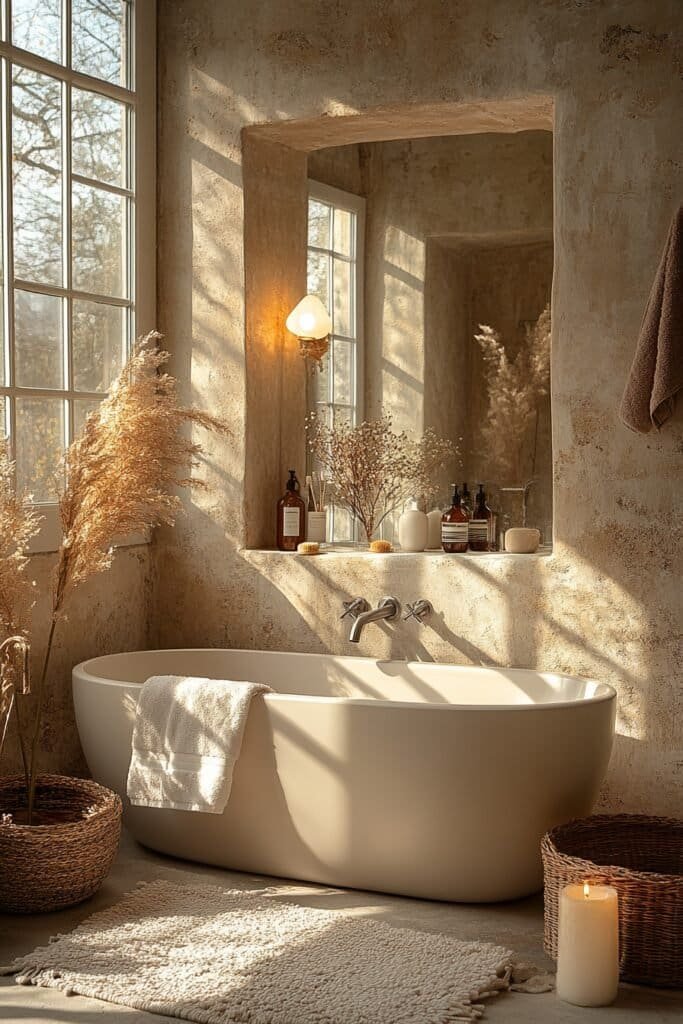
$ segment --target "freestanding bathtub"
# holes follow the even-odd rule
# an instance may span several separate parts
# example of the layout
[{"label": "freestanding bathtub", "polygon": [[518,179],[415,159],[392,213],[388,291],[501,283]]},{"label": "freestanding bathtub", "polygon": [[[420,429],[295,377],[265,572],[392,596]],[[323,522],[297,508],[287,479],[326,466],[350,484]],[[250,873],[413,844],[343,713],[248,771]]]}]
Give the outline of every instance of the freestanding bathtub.
[{"label": "freestanding bathtub", "polygon": [[[171,855],[238,870],[448,901],[496,901],[526,896],[542,887],[539,839],[550,826],[590,812],[609,761],[615,718],[615,692],[608,684],[524,670],[461,667],[415,662],[380,662],[363,658],[230,650],[179,650],[118,654],[85,661],[72,671],[76,716],[83,748],[94,779],[122,795],[128,829],[145,846]],[[175,674],[267,682],[276,692],[253,700],[227,809],[218,815],[130,806],[125,794],[135,709],[142,681],[155,674]]]}]

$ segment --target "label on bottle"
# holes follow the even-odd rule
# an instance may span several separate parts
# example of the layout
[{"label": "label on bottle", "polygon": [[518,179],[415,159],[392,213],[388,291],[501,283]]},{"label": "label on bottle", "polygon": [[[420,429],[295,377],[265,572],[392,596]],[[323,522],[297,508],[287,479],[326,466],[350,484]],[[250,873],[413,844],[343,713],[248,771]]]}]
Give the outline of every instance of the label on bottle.
[{"label": "label on bottle", "polygon": [[469,542],[488,542],[488,519],[471,519],[468,528],[468,536]]},{"label": "label on bottle", "polygon": [[299,507],[285,507],[283,511],[283,537],[295,537],[299,536],[301,532],[300,527],[300,511]]},{"label": "label on bottle", "polygon": [[441,530],[442,543],[451,544],[466,544],[468,540],[468,525],[466,521],[461,523],[442,523]]}]

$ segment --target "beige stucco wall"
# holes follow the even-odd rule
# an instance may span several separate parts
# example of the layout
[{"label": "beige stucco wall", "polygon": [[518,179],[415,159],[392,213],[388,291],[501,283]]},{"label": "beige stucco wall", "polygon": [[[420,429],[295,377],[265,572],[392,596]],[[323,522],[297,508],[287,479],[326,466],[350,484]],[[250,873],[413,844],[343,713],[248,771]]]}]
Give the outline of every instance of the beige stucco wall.
[{"label": "beige stucco wall", "polygon": [[[67,615],[57,627],[47,682],[42,734],[38,762],[40,770],[85,775],[87,771],[78,739],[71,695],[71,668],[82,660],[105,653],[147,648],[151,614],[154,608],[152,566],[149,544],[119,548],[112,570],[102,577],[95,577],[73,592],[67,607]],[[56,554],[34,555],[28,570],[35,581],[36,602],[32,622],[32,674],[35,685],[40,676],[49,626],[49,613]],[[0,776],[21,770],[21,758],[15,722],[13,717],[0,764]],[[26,729],[35,712],[35,698],[31,696],[20,699],[22,721]]]},{"label": "beige stucco wall", "polygon": [[[45,760],[69,771],[80,763],[69,703],[68,667],[86,654],[149,643],[170,646],[207,644],[350,652],[338,616],[341,597],[361,592],[373,601],[392,590],[403,600],[429,596],[437,611],[429,626],[369,627],[357,653],[534,666],[595,676],[616,685],[620,697],[617,743],[601,803],[610,807],[681,813],[680,540],[672,510],[680,493],[681,411],[661,434],[640,438],[619,425],[617,409],[641,316],[673,208],[682,195],[681,142],[676,129],[682,102],[679,0],[578,3],[574,0],[496,0],[454,5],[428,0],[294,3],[266,0],[257,5],[209,0],[162,0],[159,4],[159,315],[186,398],[230,420],[232,437],[206,439],[202,471],[210,489],[186,495],[187,517],[155,538],[152,554],[157,579],[153,592],[147,550],[120,551],[114,573],[81,595],[60,643],[56,702]],[[297,378],[277,315],[252,329],[262,333],[259,366],[246,381],[241,130],[250,124],[283,121],[282,144],[292,143],[286,119],[302,119],[294,147],[332,146],[389,131],[403,104],[413,104],[420,135],[436,135],[458,123],[462,130],[535,129],[551,98],[554,102],[556,270],[554,280],[553,394],[555,469],[555,551],[550,558],[344,557],[306,560],[242,551],[248,523],[268,516],[278,495],[255,487],[260,462],[283,420],[290,430],[287,401],[279,400],[262,441],[263,408],[281,392],[283,367]],[[49,559],[37,561],[41,591],[46,594]],[[250,429],[249,474],[246,467],[245,421]],[[252,477],[249,501],[245,501],[245,478]],[[333,137],[343,121],[345,139]]]},{"label": "beige stucco wall", "polygon": [[[484,660],[594,675],[617,686],[620,706],[616,747],[602,803],[614,808],[681,811],[681,691],[678,642],[680,557],[672,513],[680,463],[681,415],[660,436],[636,437],[619,424],[617,410],[641,315],[672,211],[681,193],[681,141],[674,128],[682,100],[678,0],[602,2],[499,0],[453,6],[432,0],[337,4],[265,0],[257,6],[204,0],[161,1],[160,5],[160,326],[166,333],[188,396],[234,424],[233,439],[208,443],[205,469],[213,490],[193,497],[186,520],[156,541],[158,643],[211,644],[349,652],[338,614],[340,598],[359,591],[374,601],[389,589],[402,598],[430,597],[438,611],[432,626],[367,629],[359,653],[433,656],[453,661]],[[474,110],[498,126],[499,115],[485,113],[488,102],[514,97],[518,128],[544,127],[524,112],[555,101],[555,239],[553,397],[555,465],[555,552],[547,559],[347,559],[335,556],[312,562],[239,552],[250,517],[258,516],[253,489],[245,505],[245,347],[241,130],[247,125],[292,119],[305,121],[294,149],[365,140],[363,112],[372,108],[375,128],[403,103],[414,103],[423,134],[440,134],[444,110],[462,112],[463,127]],[[333,139],[334,125],[346,117],[358,138]],[[272,509],[277,493],[261,493],[258,508]],[[271,365],[272,392],[280,388],[276,358]]]}]

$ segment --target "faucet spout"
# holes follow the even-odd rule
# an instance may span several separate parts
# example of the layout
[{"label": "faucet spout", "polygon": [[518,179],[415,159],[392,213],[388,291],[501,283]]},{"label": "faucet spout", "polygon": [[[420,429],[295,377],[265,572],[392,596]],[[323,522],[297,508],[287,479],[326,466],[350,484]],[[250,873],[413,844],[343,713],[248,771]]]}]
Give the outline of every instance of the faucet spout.
[{"label": "faucet spout", "polygon": [[377,621],[395,619],[400,613],[400,603],[395,597],[385,597],[379,603],[377,608],[368,610],[363,612],[356,617],[352,625],[349,637],[350,642],[355,643],[359,643],[364,627],[368,624]]}]

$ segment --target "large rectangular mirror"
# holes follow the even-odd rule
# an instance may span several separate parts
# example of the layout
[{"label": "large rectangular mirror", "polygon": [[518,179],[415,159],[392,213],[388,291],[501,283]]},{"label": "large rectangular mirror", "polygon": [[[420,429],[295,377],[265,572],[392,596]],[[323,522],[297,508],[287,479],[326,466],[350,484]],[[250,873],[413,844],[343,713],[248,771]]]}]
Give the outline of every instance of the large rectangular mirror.
[{"label": "large rectangular mirror", "polygon": [[[514,524],[539,527],[545,545],[552,541],[552,466],[550,388],[550,303],[553,268],[553,203],[552,132],[528,131],[519,133],[462,135],[356,144],[309,153],[308,290],[320,296],[333,320],[331,344],[321,372],[310,379],[309,408],[331,419],[343,417],[354,422],[390,414],[396,428],[417,435],[428,427],[458,443],[460,456],[440,480],[440,504],[448,504],[450,483],[467,481],[472,492],[481,481],[498,516],[499,532]],[[342,540],[351,533],[351,524],[338,516],[334,538]]]}]

